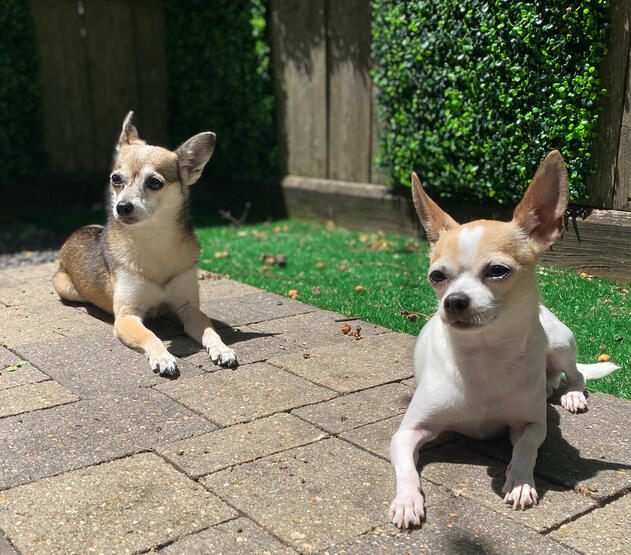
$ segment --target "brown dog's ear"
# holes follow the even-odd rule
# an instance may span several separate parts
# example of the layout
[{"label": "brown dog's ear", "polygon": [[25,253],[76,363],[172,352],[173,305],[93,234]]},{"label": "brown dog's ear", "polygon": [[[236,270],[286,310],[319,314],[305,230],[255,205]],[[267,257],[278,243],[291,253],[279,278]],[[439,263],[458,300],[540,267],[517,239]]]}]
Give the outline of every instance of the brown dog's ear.
[{"label": "brown dog's ear", "polygon": [[127,115],[123,123],[122,127],[122,131],[116,146],[116,152],[122,147],[120,146],[135,144],[145,144],[145,142],[139,138],[138,132],[135,126],[133,125],[132,120],[134,113],[132,110]]},{"label": "brown dog's ear", "polygon": [[178,161],[179,176],[183,184],[190,185],[196,182],[200,176],[205,166],[210,159],[214,150],[216,137],[214,133],[210,132],[204,132],[191,137],[176,150]]},{"label": "brown dog's ear", "polygon": [[417,175],[414,171],[411,175],[412,183],[412,190],[414,205],[424,228],[429,242],[433,244],[438,241],[439,235],[443,231],[459,227],[459,224],[438,206],[425,192],[422,187]]},{"label": "brown dog's ear", "polygon": [[555,150],[549,153],[539,167],[522,200],[516,208],[513,215],[513,221],[533,239],[541,251],[546,249],[562,234],[564,225],[563,217],[567,208],[569,193],[567,171],[564,161],[559,151]]}]

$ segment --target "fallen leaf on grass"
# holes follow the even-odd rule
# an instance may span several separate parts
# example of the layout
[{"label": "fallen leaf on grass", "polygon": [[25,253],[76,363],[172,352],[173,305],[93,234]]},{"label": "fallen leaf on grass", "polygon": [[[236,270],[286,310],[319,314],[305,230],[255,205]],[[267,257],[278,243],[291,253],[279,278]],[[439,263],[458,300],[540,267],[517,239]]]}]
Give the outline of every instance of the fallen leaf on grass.
[{"label": "fallen leaf on grass", "polygon": [[322,296],[321,295],[321,291],[320,287],[314,286],[312,289],[312,294],[316,297]]},{"label": "fallen leaf on grass", "polygon": [[316,264],[316,268],[319,269],[323,269],[325,266],[326,265],[322,262],[317,262]]},{"label": "fallen leaf on grass", "polygon": [[227,251],[218,251],[214,253],[214,257],[217,259],[219,259],[226,258],[230,256],[230,253]]},{"label": "fallen leaf on grass", "polygon": [[597,357],[598,362],[607,362],[611,360],[611,356],[609,354],[603,353]]},{"label": "fallen leaf on grass", "polygon": [[354,286],[356,287],[354,288],[356,292],[360,292],[364,290],[364,286],[360,285],[356,285],[358,286]]},{"label": "fallen leaf on grass", "polygon": [[297,290],[295,289],[291,289],[293,290],[289,290],[287,294],[288,296],[295,300],[298,296],[299,294]]},{"label": "fallen leaf on grass", "polygon": [[325,228],[328,230],[334,230],[336,229],[336,225],[334,221],[332,220],[327,220],[325,223]]},{"label": "fallen leaf on grass", "polygon": [[259,260],[267,265],[276,265],[284,267],[287,263],[287,259],[286,255],[280,254],[273,254],[259,253]]}]

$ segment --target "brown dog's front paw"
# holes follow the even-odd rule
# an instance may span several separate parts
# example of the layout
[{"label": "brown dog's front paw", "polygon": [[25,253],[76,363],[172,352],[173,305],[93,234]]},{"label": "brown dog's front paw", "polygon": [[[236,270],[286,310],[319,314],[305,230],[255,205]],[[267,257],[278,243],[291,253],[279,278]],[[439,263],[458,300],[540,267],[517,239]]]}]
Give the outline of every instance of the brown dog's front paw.
[{"label": "brown dog's front paw", "polygon": [[158,355],[148,355],[148,359],[151,367],[154,373],[158,373],[161,377],[176,378],[179,374],[179,372],[176,359],[166,349],[164,352]]},{"label": "brown dog's front paw", "polygon": [[222,344],[223,345],[210,345],[207,349],[213,363],[223,367],[234,368],[238,365],[236,354],[234,350]]}]

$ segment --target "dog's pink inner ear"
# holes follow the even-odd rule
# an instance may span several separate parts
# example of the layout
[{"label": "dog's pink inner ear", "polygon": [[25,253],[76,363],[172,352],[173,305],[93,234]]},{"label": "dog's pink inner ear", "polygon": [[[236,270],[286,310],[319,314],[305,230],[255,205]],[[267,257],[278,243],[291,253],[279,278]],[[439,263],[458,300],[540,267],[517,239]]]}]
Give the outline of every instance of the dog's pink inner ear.
[{"label": "dog's pink inner ear", "polygon": [[443,231],[459,227],[459,224],[438,206],[425,192],[422,187],[419,179],[414,171],[411,176],[412,180],[412,194],[415,207],[426,233],[428,241],[432,244],[437,242],[440,234]]},{"label": "dog's pink inner ear", "polygon": [[204,132],[193,136],[180,146],[176,151],[178,159],[178,168],[181,181],[186,185],[190,185],[196,182],[199,178],[205,166],[210,159],[213,153],[215,145],[215,134],[211,132]]},{"label": "dog's pink inner ear", "polygon": [[569,194],[567,172],[563,159],[557,150],[549,153],[539,167],[521,202],[515,209],[513,219],[532,238],[545,248],[552,244],[563,233],[563,217],[567,208]]}]

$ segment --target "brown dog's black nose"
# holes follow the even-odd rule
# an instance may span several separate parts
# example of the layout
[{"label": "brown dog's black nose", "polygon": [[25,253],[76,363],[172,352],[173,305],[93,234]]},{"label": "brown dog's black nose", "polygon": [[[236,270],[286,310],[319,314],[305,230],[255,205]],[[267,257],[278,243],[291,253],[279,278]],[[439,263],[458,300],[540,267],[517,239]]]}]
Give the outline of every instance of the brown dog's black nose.
[{"label": "brown dog's black nose", "polygon": [[134,207],[132,202],[128,201],[122,201],[116,204],[116,210],[119,215],[126,215],[130,214],[133,210]]},{"label": "brown dog's black nose", "polygon": [[452,293],[445,298],[443,305],[446,312],[451,315],[456,315],[460,314],[468,308],[470,300],[466,294],[462,293]]}]

